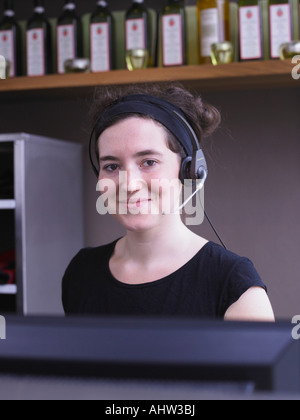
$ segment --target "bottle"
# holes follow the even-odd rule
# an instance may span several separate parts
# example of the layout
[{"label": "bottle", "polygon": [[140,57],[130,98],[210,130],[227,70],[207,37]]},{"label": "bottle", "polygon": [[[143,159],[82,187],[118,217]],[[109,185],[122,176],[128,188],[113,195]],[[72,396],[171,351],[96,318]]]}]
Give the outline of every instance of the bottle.
[{"label": "bottle", "polygon": [[76,6],[74,0],[65,0],[64,9],[62,15],[58,18],[57,27],[57,69],[59,74],[65,73],[64,65],[65,61],[70,59],[81,58],[83,54],[82,29],[82,24],[81,19],[77,16],[76,11]]},{"label": "bottle", "polygon": [[169,3],[163,8],[162,13],[161,25],[162,41],[162,48],[163,66],[181,66],[187,64],[186,49],[185,15],[184,0],[169,0]]},{"label": "bottle", "polygon": [[269,0],[268,6],[269,8],[269,32],[270,42],[269,46],[271,59],[278,59],[280,55],[280,45],[284,43],[291,42],[293,37],[292,10],[291,3],[287,0]]},{"label": "bottle", "polygon": [[151,47],[150,43],[151,38],[150,29],[149,13],[145,8],[143,4],[145,0],[133,0],[133,3],[129,10],[127,11],[125,21],[126,47],[126,52],[135,49],[147,49],[150,57],[151,51]]},{"label": "bottle", "polygon": [[230,17],[229,0],[198,0],[197,5],[198,26],[199,46],[199,64],[211,64],[211,45],[218,42],[230,41],[230,22],[229,15]]},{"label": "bottle", "polygon": [[263,60],[264,56],[263,47],[262,14],[260,0],[239,0],[239,57],[240,61]]},{"label": "bottle", "polygon": [[26,37],[26,50],[27,76],[40,76],[52,73],[52,52],[51,29],[50,24],[45,15],[44,0],[34,0],[34,14],[27,24]]},{"label": "bottle", "polygon": [[114,68],[113,52],[114,26],[114,19],[108,8],[107,1],[101,0],[97,2],[97,7],[90,20],[90,46],[91,68],[91,72],[98,72],[109,71]]},{"label": "bottle", "polygon": [[9,74],[10,77],[16,77],[22,75],[22,58],[21,35],[21,30],[19,25],[15,19],[14,4],[13,0],[4,0],[4,17],[0,24],[0,55],[4,56],[6,60],[9,64],[10,69]]}]

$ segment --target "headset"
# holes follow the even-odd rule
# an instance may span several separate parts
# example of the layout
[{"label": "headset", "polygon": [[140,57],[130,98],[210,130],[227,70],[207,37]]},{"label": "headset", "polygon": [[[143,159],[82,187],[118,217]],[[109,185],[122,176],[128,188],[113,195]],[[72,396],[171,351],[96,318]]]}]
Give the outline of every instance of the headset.
[{"label": "headset", "polygon": [[[93,171],[98,179],[99,173],[99,162],[97,150],[97,142],[102,132],[112,124],[115,118],[121,115],[139,114],[149,116],[160,123],[170,131],[175,137],[184,150],[186,156],[182,159],[179,177],[180,181],[184,184],[185,180],[191,180],[196,186],[195,192],[177,210],[181,210],[193,197],[196,193],[202,189],[209,173],[206,160],[198,138],[194,130],[182,110],[169,102],[154,96],[141,94],[134,95],[129,95],[115,101],[106,108],[101,116],[97,121],[94,126],[91,133],[89,143],[89,156]],[[226,247],[213,226],[205,210],[203,208],[206,218],[225,249]],[[94,163],[93,154],[93,136],[94,138],[94,150],[97,160],[97,164]]]}]

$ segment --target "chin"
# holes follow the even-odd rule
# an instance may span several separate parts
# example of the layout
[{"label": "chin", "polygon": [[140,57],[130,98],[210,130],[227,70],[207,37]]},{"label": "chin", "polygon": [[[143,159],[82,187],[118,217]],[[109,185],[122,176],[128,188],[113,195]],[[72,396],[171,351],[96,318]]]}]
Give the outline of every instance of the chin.
[{"label": "chin", "polygon": [[141,232],[146,231],[160,225],[161,215],[133,215],[127,214],[129,215],[118,215],[114,216],[119,223],[128,231],[137,232]]}]

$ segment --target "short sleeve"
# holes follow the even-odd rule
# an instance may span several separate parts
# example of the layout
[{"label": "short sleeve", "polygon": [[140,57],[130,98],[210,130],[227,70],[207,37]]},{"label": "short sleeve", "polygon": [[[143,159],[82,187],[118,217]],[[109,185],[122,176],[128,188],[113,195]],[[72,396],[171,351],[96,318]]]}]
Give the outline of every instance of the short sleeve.
[{"label": "short sleeve", "polygon": [[263,282],[261,278],[253,264],[248,258],[240,258],[234,265],[230,271],[225,282],[223,290],[223,295],[221,309],[221,316],[223,317],[231,305],[238,301],[241,296],[248,290],[253,287],[260,287],[264,289],[267,294],[267,287]]}]

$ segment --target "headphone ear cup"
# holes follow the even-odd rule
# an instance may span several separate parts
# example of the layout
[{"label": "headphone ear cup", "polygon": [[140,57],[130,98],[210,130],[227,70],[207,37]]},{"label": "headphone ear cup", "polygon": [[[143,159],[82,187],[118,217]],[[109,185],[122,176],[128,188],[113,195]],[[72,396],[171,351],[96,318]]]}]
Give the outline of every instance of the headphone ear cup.
[{"label": "headphone ear cup", "polygon": [[191,179],[191,169],[192,157],[189,156],[184,159],[183,160],[181,164],[180,175],[180,180],[184,185],[184,180],[189,179]]}]

